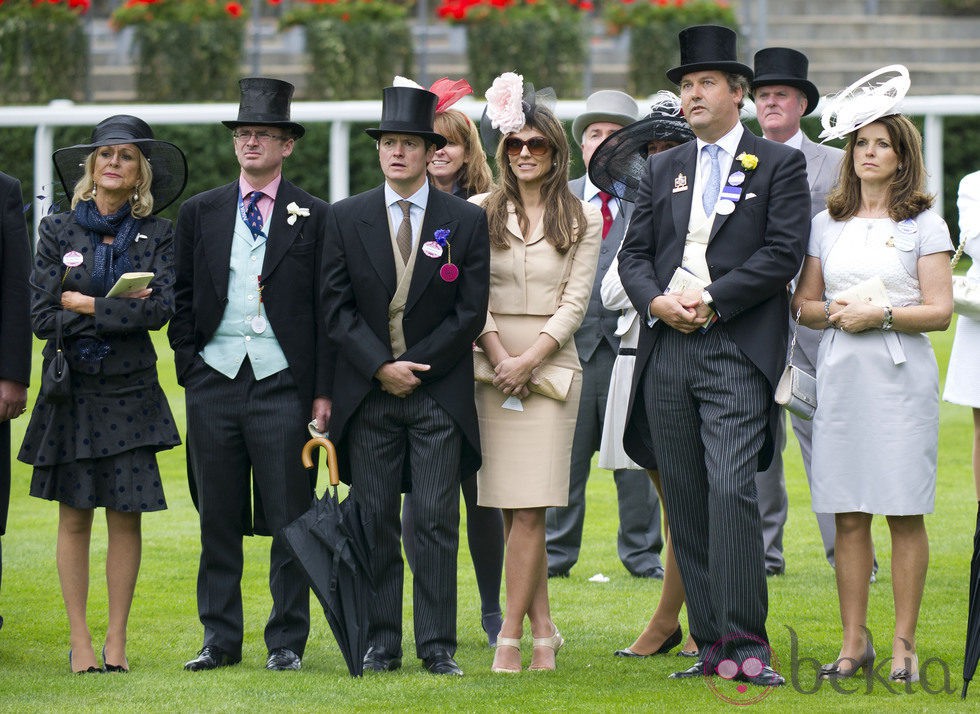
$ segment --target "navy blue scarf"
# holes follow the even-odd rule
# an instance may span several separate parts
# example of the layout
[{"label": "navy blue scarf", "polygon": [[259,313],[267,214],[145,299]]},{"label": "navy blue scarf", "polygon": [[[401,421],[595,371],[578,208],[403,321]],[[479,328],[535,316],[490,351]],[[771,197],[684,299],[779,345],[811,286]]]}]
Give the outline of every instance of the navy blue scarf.
[{"label": "navy blue scarf", "polygon": [[[128,249],[135,239],[142,224],[142,219],[137,219],[132,216],[130,204],[126,203],[115,213],[105,216],[100,213],[93,200],[78,202],[74,210],[75,218],[80,225],[88,230],[93,244],[94,256],[91,280],[91,294],[98,297],[106,294],[123,273],[132,271],[133,267],[128,254]],[[110,245],[102,241],[102,236],[114,236],[114,242]]]}]

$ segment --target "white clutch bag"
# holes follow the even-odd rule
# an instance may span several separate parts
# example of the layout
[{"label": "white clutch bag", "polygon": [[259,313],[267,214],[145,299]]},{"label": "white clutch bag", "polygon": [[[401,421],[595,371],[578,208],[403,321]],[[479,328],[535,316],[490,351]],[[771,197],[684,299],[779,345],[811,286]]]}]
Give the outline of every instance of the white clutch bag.
[{"label": "white clutch bag", "polygon": [[864,302],[877,307],[891,307],[891,303],[884,285],[880,277],[876,275],[868,279],[843,291],[835,296],[835,300],[839,301],[845,299],[851,302]]}]

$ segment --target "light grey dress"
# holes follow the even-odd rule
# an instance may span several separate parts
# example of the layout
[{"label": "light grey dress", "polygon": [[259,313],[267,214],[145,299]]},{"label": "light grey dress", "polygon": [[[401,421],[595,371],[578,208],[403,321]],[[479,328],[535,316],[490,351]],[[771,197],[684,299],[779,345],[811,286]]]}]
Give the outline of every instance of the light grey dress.
[{"label": "light grey dress", "polygon": [[[816,513],[860,512],[889,515],[925,514],[933,511],[937,468],[939,413],[939,380],[937,363],[928,336],[875,329],[853,334],[827,328],[820,343],[817,366],[818,405],[813,425],[812,506]],[[938,214],[928,211],[898,225],[889,219],[855,219],[836,223],[825,210],[814,218],[808,254],[821,259],[826,294],[829,299],[875,275],[880,276],[894,308],[922,302],[916,272],[916,261],[920,256],[952,250],[948,229]]]}]

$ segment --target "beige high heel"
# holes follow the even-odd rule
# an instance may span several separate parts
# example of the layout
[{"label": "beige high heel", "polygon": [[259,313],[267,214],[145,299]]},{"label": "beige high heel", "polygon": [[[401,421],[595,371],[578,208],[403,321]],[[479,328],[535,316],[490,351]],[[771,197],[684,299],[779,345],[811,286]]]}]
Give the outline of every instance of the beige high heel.
[{"label": "beige high heel", "polygon": [[[548,637],[538,638],[533,638],[533,648],[541,647],[553,649],[555,655],[565,643],[564,639],[556,627],[553,635]],[[555,667],[537,667],[532,664],[527,668],[531,671],[554,671]]]},{"label": "beige high heel", "polygon": [[[517,638],[511,638],[498,635],[496,643],[496,648],[499,652],[500,647],[511,647],[517,649],[520,654],[521,648],[521,640]],[[491,672],[496,673],[516,674],[522,672],[520,663],[516,669],[504,667],[500,667],[493,663],[491,668]]]}]

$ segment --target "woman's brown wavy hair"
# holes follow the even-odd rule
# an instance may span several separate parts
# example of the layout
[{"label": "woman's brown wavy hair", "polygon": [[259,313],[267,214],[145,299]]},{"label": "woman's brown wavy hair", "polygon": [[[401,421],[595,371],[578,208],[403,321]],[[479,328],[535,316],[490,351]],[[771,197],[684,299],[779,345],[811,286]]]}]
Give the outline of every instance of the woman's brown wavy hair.
[{"label": "woman's brown wavy hair", "polygon": [[[898,168],[889,187],[889,217],[896,222],[913,218],[932,206],[935,198],[923,191],[926,175],[923,156],[921,135],[913,123],[903,115],[891,115],[877,119],[874,123],[884,125],[898,159]],[[828,195],[827,206],[831,217],[839,221],[848,219],[856,215],[861,206],[861,182],[854,169],[854,147],[859,131],[849,134],[837,187]]]},{"label": "woman's brown wavy hair", "polygon": [[[566,253],[572,244],[583,236],[587,227],[582,203],[568,188],[570,150],[564,127],[551,111],[541,105],[535,105],[527,116],[526,126],[539,130],[549,142],[552,148],[553,165],[542,186],[541,193],[545,206],[543,218],[546,238],[560,254]],[[511,168],[502,136],[496,151],[496,159],[500,172],[499,182],[487,198],[483,205],[488,217],[491,247],[502,249],[508,249],[507,231],[508,202],[513,202],[522,231],[527,235],[529,228],[529,223],[522,201],[517,178]]]}]

